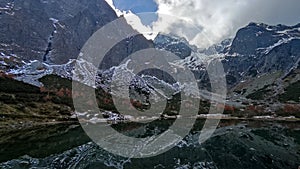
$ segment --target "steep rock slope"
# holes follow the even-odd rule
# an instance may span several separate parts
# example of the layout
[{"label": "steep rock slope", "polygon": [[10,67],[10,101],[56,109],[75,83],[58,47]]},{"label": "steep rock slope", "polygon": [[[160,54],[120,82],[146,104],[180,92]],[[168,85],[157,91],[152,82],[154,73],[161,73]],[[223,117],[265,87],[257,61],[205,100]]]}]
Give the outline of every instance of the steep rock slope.
[{"label": "steep rock slope", "polygon": [[[84,44],[93,33],[103,26],[117,18],[116,14],[104,0],[67,0],[63,1],[43,0],[30,1],[14,0],[0,0],[0,34],[1,38],[0,43],[0,50],[3,54],[17,56],[23,59],[24,61],[35,60],[43,61],[49,63],[61,64],[68,62],[70,58],[77,58],[80,50]],[[131,39],[137,42],[133,48],[139,48],[139,46],[147,46],[150,44],[141,36]],[[128,51],[124,49],[117,53],[125,53]],[[125,21],[124,23],[124,27],[129,27]],[[111,55],[115,55],[116,53],[111,53]]]}]

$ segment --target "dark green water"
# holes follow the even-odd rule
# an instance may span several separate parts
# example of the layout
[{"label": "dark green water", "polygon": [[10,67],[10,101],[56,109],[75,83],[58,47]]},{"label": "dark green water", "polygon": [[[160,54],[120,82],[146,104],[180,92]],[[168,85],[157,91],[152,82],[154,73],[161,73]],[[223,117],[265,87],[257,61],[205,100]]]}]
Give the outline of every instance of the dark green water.
[{"label": "dark green water", "polygon": [[[260,122],[241,122],[223,121],[221,126],[208,141],[201,145],[198,142],[202,121],[197,121],[197,123],[192,131],[184,140],[169,151],[163,154],[154,157],[142,159],[134,159],[126,158],[111,154],[94,144],[84,133],[79,125],[53,125],[11,132],[1,136],[0,153],[0,168],[11,168],[15,169],[32,168],[50,168],[57,169],[76,168],[83,169],[106,168],[147,169],[153,168],[204,169],[267,169],[271,168],[278,169],[287,169],[300,167],[300,124],[290,122],[284,123]],[[140,126],[129,124],[121,124],[113,126],[118,130],[125,128],[135,128],[143,127],[146,135],[150,135],[159,130],[165,130],[168,123],[164,122],[156,127],[146,125]]]}]

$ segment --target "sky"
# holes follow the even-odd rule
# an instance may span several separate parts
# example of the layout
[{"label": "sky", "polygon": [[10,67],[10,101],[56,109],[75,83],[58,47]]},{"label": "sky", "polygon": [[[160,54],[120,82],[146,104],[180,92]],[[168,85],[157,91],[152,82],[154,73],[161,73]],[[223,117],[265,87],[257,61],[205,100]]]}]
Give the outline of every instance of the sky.
[{"label": "sky", "polygon": [[[300,0],[106,0],[116,11],[117,13],[129,16],[127,20],[134,28],[138,30],[146,36],[152,31],[156,32],[173,33],[186,38],[187,40],[201,48],[204,48],[228,38],[233,38],[237,30],[251,22],[266,23],[266,24],[275,25],[279,24],[294,25],[300,22]],[[146,15],[138,14],[144,12],[154,12],[158,14]],[[154,38],[155,32],[151,37],[149,34],[148,38]]]},{"label": "sky", "polygon": [[[150,12],[156,12],[158,11],[158,7],[157,3],[153,0],[113,0],[113,6],[119,10],[122,11],[130,11],[133,13],[138,15],[139,13]],[[152,25],[150,24],[158,19],[157,15],[153,15],[150,17],[144,18],[144,19],[140,21],[145,25]]]}]

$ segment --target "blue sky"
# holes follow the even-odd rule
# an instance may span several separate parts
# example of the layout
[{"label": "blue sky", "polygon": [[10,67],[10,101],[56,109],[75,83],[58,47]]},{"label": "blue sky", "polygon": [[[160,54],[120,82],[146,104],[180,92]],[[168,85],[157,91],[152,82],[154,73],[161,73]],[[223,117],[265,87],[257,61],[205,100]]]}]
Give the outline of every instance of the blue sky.
[{"label": "blue sky", "polygon": [[[146,12],[157,12],[158,8],[158,6],[154,0],[113,0],[114,6],[118,9],[122,11],[130,11],[135,14]],[[144,25],[150,25],[152,22],[157,20],[157,16],[153,15],[153,17],[143,18],[141,18]]]}]

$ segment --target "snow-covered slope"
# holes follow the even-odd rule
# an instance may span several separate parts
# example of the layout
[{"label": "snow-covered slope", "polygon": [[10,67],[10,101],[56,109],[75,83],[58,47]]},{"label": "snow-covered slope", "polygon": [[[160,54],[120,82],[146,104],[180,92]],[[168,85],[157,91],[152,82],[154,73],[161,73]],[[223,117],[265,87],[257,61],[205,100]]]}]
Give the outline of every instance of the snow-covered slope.
[{"label": "snow-covered slope", "polygon": [[[227,39],[222,42],[204,50],[200,50],[190,44],[183,38],[175,37],[171,35],[165,35],[159,34],[154,41],[154,47],[160,50],[165,50],[173,53],[177,55],[179,59],[170,63],[174,67],[187,67],[193,72],[200,88],[210,90],[210,80],[206,71],[206,68],[209,62],[215,59],[222,60],[226,75],[228,87],[234,89],[244,83],[254,85],[248,81],[253,81],[257,84],[253,88],[261,89],[266,85],[276,84],[282,88],[273,89],[277,91],[282,90],[287,85],[281,85],[286,77],[291,78],[291,73],[298,72],[300,57],[300,24],[293,26],[285,26],[283,25],[271,26],[263,24],[251,23],[238,31],[236,36],[233,40]],[[158,89],[163,88],[173,94],[181,90],[187,84],[171,84],[168,79],[161,79],[154,74],[136,76],[128,69],[126,64],[116,66],[112,66],[103,70],[99,70],[92,64],[82,60],[71,59],[66,64],[56,65],[47,64],[37,60],[26,62],[15,56],[8,56],[1,52],[0,65],[4,71],[15,75],[16,79],[38,86],[42,85],[37,79],[49,74],[55,74],[65,78],[76,80],[86,84],[92,87],[91,79],[96,78],[96,86],[111,92],[111,84],[113,75],[121,79],[125,79],[125,83],[130,78],[131,89],[138,90],[148,94],[154,92],[158,96],[162,96]],[[298,76],[294,76],[291,81],[296,83]],[[76,64],[78,69],[74,75],[73,69]],[[254,81],[259,81],[264,77],[264,83]],[[245,85],[246,90],[250,87]]]}]

